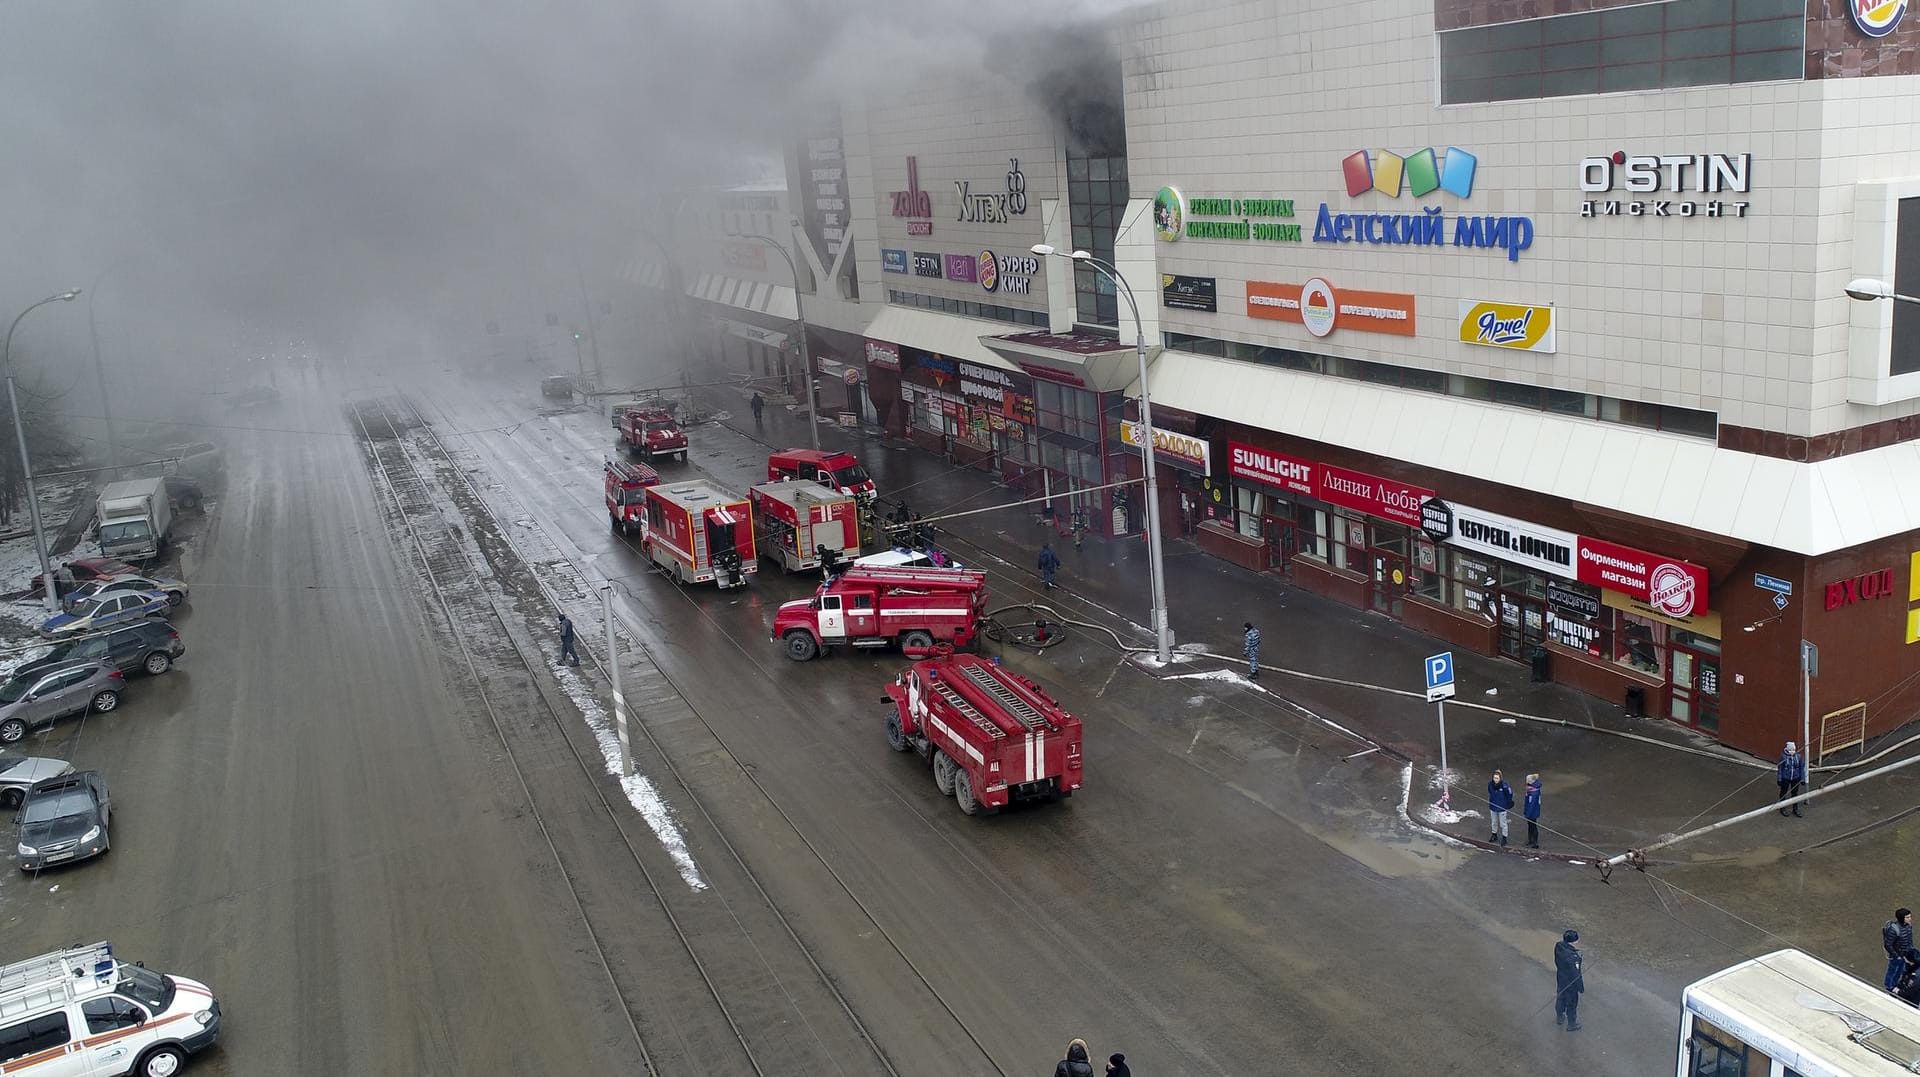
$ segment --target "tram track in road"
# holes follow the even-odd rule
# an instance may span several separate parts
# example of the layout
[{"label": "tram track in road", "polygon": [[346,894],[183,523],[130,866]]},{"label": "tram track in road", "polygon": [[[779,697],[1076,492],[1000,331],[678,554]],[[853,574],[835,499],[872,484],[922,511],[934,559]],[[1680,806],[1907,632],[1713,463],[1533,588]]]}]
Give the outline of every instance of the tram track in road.
[{"label": "tram track in road", "polygon": [[[388,398],[377,421],[389,437],[377,437],[363,401],[348,404],[377,478],[386,490],[425,569],[425,581],[467,668],[532,818],[564,883],[648,1073],[875,1074],[900,1075],[740,857],[707,864],[708,887],[698,892],[649,862],[627,828],[634,812],[617,809],[595,764],[576,742],[560,711],[541,684],[538,661],[529,655],[458,529],[444,515],[410,447],[464,477],[436,433],[408,400]],[[621,872],[638,885],[580,878],[592,850],[572,849],[552,820],[588,814],[607,818],[625,850]],[[679,949],[678,972],[661,967],[660,955],[628,941],[633,910],[621,902],[626,893],[644,888],[653,897]],[[563,754],[524,721],[502,719],[501,690],[518,692],[566,744]],[[705,1014],[659,1005],[660,983],[673,975],[701,985]],[[471,625],[498,623],[507,645],[490,648],[471,634]],[[396,426],[391,411],[398,408],[408,429],[425,431],[424,444]],[[551,788],[555,770],[572,770],[564,788]],[[712,836],[731,853],[731,845],[716,830]]]},{"label": "tram track in road", "polygon": [[[995,1073],[1009,1077],[1009,1070],[995,1058],[980,1035],[956,1009],[860,895],[851,886],[789,812],[755,774],[755,768],[738,756],[681,685],[649,657],[647,667],[667,683],[735,771],[749,783],[754,791],[866,919],[913,978],[941,1008],[952,1023]],[[680,771],[647,722],[634,721],[628,727],[640,731],[682,791],[769,908],[778,913],[778,907],[709,810],[705,802]],[[811,949],[782,914],[780,922],[853,1021],[860,1022],[851,1005],[818,962]],[[473,486],[471,474],[459,462],[431,423],[422,423],[453,471],[466,483],[476,503],[485,511],[492,512],[481,492]],[[585,581],[581,568],[546,535],[544,527],[536,525],[550,548],[575,578]],[[651,564],[635,542],[626,536],[616,536],[622,547]],[[598,512],[605,507],[571,492],[569,498]],[[896,1071],[876,1043],[873,1049],[891,1074]],[[588,651],[588,659],[605,675],[601,657]],[[931,831],[937,832],[930,820],[908,806]],[[546,599],[557,607],[562,605],[558,597],[549,592]],[[451,425],[451,418],[436,401],[441,418]],[[727,633],[728,640],[737,648],[740,643]],[[681,597],[692,604],[692,598],[681,591]]]}]

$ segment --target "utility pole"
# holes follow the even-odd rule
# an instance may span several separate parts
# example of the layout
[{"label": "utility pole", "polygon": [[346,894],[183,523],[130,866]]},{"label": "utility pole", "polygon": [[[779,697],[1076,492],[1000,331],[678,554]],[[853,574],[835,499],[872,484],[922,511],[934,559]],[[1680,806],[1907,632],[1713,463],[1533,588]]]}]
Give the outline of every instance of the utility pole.
[{"label": "utility pole", "polygon": [[15,429],[17,443],[26,491],[28,508],[38,557],[42,571],[44,605],[49,614],[59,609],[56,581],[51,566],[43,523],[39,509],[31,462],[18,402],[10,351],[13,334],[21,320],[35,308],[57,301],[71,301],[81,294],[77,289],[43,299],[27,307],[13,320],[0,347],[0,368],[4,368],[7,395]]},{"label": "utility pole", "polygon": [[629,739],[626,706],[622,687],[613,600],[613,585],[609,582],[602,584],[603,609],[607,630],[608,671],[612,689],[617,736],[620,750],[620,776],[623,781],[634,772]]},{"label": "utility pole", "polygon": [[110,395],[105,377],[94,309],[94,301],[100,281],[107,274],[104,270],[96,279],[92,290],[88,290],[88,324],[94,370],[97,379],[103,420],[105,424],[108,443],[108,453],[107,462],[109,469],[117,465],[118,458],[117,434],[110,409]]},{"label": "utility pole", "polygon": [[589,346],[595,362],[596,386],[605,385],[601,358],[597,345],[597,332],[592,309],[591,298],[587,289],[581,262],[576,246],[571,252],[586,319]]}]

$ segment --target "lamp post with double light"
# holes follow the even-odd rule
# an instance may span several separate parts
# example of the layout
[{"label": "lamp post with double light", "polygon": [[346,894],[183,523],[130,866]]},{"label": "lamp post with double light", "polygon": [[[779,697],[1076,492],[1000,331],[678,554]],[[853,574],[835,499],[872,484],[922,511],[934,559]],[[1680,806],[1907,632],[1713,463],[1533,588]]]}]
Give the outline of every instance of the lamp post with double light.
[{"label": "lamp post with double light", "polygon": [[1147,344],[1138,305],[1132,290],[1115,267],[1083,250],[1063,252],[1048,244],[1040,243],[1029,248],[1038,256],[1058,256],[1088,265],[1112,283],[1117,293],[1125,297],[1136,326],[1136,348],[1139,367],[1141,444],[1142,451],[1148,539],[1151,604],[1150,614],[1155,640],[1157,658],[1163,666],[1171,660],[1172,633],[1168,622],[1164,583],[1164,568],[1153,441],[1153,430],[1148,382]]},{"label": "lamp post with double light", "polygon": [[0,369],[4,369],[9,406],[11,411],[26,490],[27,501],[36,549],[42,572],[45,608],[51,613],[58,609],[56,582],[51,567],[44,528],[37,502],[37,495],[28,448],[17,400],[14,371],[10,361],[11,340],[20,321],[33,310],[50,303],[72,301],[82,293],[76,289],[37,301],[20,312],[12,322],[0,347]]}]

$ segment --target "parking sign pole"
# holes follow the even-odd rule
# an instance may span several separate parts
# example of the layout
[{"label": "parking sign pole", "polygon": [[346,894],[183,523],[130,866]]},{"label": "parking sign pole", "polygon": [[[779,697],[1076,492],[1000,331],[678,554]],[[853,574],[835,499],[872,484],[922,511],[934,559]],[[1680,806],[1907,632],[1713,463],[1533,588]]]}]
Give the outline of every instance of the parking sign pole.
[{"label": "parking sign pole", "polygon": [[1444,700],[1454,694],[1454,671],[1452,653],[1430,656],[1423,665],[1428,700],[1436,704],[1439,738],[1441,795],[1438,804],[1439,809],[1450,810],[1450,784],[1446,753],[1446,741]]},{"label": "parking sign pole", "polygon": [[1450,792],[1446,751],[1446,737],[1444,707],[1444,699],[1436,701],[1439,731],[1440,771],[1442,790],[1440,805],[1443,810],[1448,809]]}]

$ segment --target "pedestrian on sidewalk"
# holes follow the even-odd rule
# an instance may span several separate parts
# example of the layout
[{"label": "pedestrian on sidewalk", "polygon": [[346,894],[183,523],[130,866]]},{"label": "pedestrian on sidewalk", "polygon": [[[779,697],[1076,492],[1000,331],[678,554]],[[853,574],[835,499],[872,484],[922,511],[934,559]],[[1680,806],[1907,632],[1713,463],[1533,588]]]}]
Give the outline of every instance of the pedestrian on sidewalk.
[{"label": "pedestrian on sidewalk", "polygon": [[1526,847],[1538,850],[1538,821],[1541,815],[1542,801],[1542,785],[1540,777],[1537,773],[1527,775],[1523,803],[1523,815],[1527,823],[1527,834]]},{"label": "pedestrian on sidewalk", "polygon": [[1115,1053],[1110,1056],[1106,1069],[1106,1077],[1131,1077],[1130,1068],[1127,1064],[1123,1053]]},{"label": "pedestrian on sidewalk", "polygon": [[1251,622],[1243,623],[1244,635],[1243,651],[1248,664],[1248,678],[1259,679],[1259,654],[1261,642],[1261,631]]},{"label": "pedestrian on sidewalk", "polygon": [[1890,961],[1884,979],[1884,987],[1891,992],[1897,988],[1910,963],[1920,962],[1920,956],[1914,949],[1914,930],[1911,910],[1903,907],[1896,910],[1893,919],[1883,926],[1883,945]]},{"label": "pedestrian on sidewalk", "polygon": [[[1777,778],[1779,793],[1777,800],[1784,801],[1790,797],[1799,795],[1803,790],[1806,777],[1806,763],[1795,742],[1789,740],[1777,765]],[[1800,803],[1791,805],[1791,815],[1798,817],[1802,815]],[[1789,814],[1788,807],[1782,807],[1779,812],[1783,817]]]},{"label": "pedestrian on sidewalk", "polygon": [[1576,1016],[1581,995],[1584,991],[1583,955],[1576,945],[1579,939],[1579,932],[1569,929],[1564,932],[1562,941],[1555,946],[1554,957],[1556,971],[1557,991],[1555,1001],[1556,1025],[1562,1025],[1570,1032],[1579,1030],[1581,1026]]},{"label": "pedestrian on sidewalk", "polygon": [[751,399],[750,405],[757,431],[764,429],[763,418],[763,413],[765,406],[765,401],[761,394],[756,390]]},{"label": "pedestrian on sidewalk", "polygon": [[576,667],[580,664],[575,645],[575,632],[574,625],[570,618],[563,613],[559,617],[559,623],[561,654],[562,661]]},{"label": "pedestrian on sidewalk", "polygon": [[1055,588],[1056,576],[1061,564],[1060,559],[1049,543],[1044,543],[1039,555],[1037,564],[1042,575],[1045,588],[1051,590]]},{"label": "pedestrian on sidewalk", "polygon": [[1503,847],[1508,843],[1508,815],[1515,802],[1514,791],[1504,779],[1500,770],[1495,769],[1486,789],[1491,819],[1489,843],[1496,842]]},{"label": "pedestrian on sidewalk", "polygon": [[1093,1069],[1089,1059],[1088,1047],[1083,1039],[1075,1038],[1070,1043],[1064,1059],[1057,1063],[1053,1077],[1093,1077]]}]

